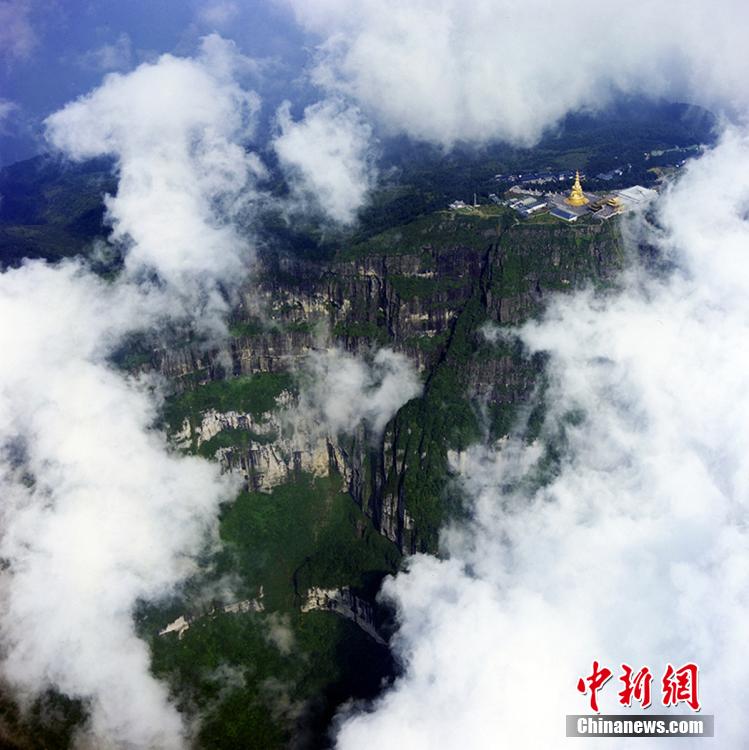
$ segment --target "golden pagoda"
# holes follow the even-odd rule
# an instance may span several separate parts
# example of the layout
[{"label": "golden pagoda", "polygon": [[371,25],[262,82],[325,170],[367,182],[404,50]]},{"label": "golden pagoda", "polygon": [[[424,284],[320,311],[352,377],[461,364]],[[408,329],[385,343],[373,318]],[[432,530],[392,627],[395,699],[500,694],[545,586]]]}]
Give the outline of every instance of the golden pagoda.
[{"label": "golden pagoda", "polygon": [[576,174],[575,181],[570,192],[569,196],[566,200],[566,203],[573,206],[582,206],[588,204],[589,200],[585,196],[583,192],[578,171]]}]

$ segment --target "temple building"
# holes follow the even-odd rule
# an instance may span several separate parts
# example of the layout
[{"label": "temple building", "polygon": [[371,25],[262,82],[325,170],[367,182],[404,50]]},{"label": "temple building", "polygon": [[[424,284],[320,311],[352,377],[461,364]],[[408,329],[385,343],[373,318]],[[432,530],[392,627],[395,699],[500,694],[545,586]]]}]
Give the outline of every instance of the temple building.
[{"label": "temple building", "polygon": [[588,206],[594,217],[601,220],[607,220],[624,212],[624,207],[622,203],[616,195],[611,195],[595,201]]},{"label": "temple building", "polygon": [[575,181],[568,197],[565,201],[568,204],[572,206],[583,206],[589,203],[589,200],[584,195],[580,181],[579,171],[576,172]]},{"label": "temple building", "polygon": [[572,187],[567,194],[563,191],[544,193],[515,185],[506,192],[504,201],[494,201],[515,210],[521,218],[526,219],[539,214],[546,214],[571,224],[579,219],[596,219],[600,221],[606,221],[632,210],[640,210],[658,195],[657,191],[639,185],[604,193],[583,192],[579,171],[576,171]]}]

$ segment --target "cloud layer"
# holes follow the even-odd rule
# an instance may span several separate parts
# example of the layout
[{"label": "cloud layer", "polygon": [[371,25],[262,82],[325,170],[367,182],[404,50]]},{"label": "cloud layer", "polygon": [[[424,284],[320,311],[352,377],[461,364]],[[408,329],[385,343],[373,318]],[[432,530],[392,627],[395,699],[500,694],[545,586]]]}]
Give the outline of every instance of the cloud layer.
[{"label": "cloud layer", "polygon": [[128,74],[108,76],[101,87],[47,119],[51,142],[74,160],[106,155],[114,158],[120,179],[117,194],[106,199],[112,237],[125,254],[124,269],[115,280],[101,280],[76,261],[53,267],[34,262],[0,275],[0,348],[0,488],[3,498],[0,556],[6,564],[1,577],[0,628],[3,638],[3,674],[21,693],[32,696],[49,687],[84,700],[90,711],[89,740],[96,747],[177,748],[186,744],[186,729],[165,688],[151,676],[148,647],[136,637],[132,618],[137,601],[166,595],[195,569],[195,555],[215,541],[217,504],[231,499],[237,489],[211,462],[175,454],[154,425],[162,399],[158,378],[132,379],[113,369],[107,360],[130,333],[160,331],[166,324],[192,324],[211,332],[219,330],[234,286],[245,276],[250,250],[231,220],[254,194],[254,179],[262,170],[258,160],[241,148],[257,102],[253,94],[241,90],[231,79],[232,47],[212,36],[198,59],[182,59],[167,55]]},{"label": "cloud layer", "polygon": [[143,64],[128,75],[111,74],[102,87],[66,106],[46,120],[49,141],[75,160],[111,155],[116,158],[119,177],[117,196],[107,196],[108,217],[113,227],[111,240],[127,244],[126,273],[133,280],[152,270],[192,305],[197,296],[207,308],[226,309],[219,290],[223,281],[243,275],[250,252],[229,221],[252,196],[252,179],[265,172],[256,155],[246,152],[237,140],[249,136],[259,104],[256,94],[242,90],[232,79],[233,46],[214,35],[205,38],[201,58],[193,59],[163,55],[156,64]]},{"label": "cloud layer", "polygon": [[128,70],[132,66],[133,53],[131,37],[123,31],[114,42],[104,44],[80,56],[78,62],[82,67],[89,68],[103,72]]},{"label": "cloud layer", "polygon": [[[577,13],[565,6],[532,1],[521,5],[480,0],[469,7],[455,1],[399,3],[289,0],[300,22],[322,39],[313,79],[326,90],[349,97],[384,129],[448,147],[461,140],[477,143],[498,139],[530,144],[569,111],[601,105],[618,92],[681,97],[716,109],[735,123],[716,149],[689,166],[679,183],[658,202],[660,230],[641,222],[632,227],[676,264],[666,280],[636,269],[623,280],[624,291],[604,299],[589,292],[554,300],[543,319],[518,331],[529,352],[548,351],[550,378],[542,440],[531,445],[509,438],[494,446],[476,446],[454,460],[470,503],[470,521],[447,528],[442,537],[444,558],[416,555],[404,573],[386,581],[382,594],[396,606],[399,628],[392,642],[404,673],[370,709],[349,709],[341,716],[337,744],[342,750],[406,745],[411,748],[547,748],[561,745],[564,714],[585,712],[587,700],[574,689],[595,658],[616,670],[623,661],[660,672],[667,662],[700,664],[704,711],[718,715],[721,746],[740,746],[745,739],[744,709],[749,686],[740,658],[748,613],[749,559],[747,533],[749,419],[747,338],[749,277],[745,256],[749,241],[749,137],[746,132],[745,6],[731,0],[709,7],[695,0],[674,8],[637,2]],[[545,444],[558,441],[565,435],[560,472],[538,490]],[[601,695],[602,711],[620,712],[615,685]]]},{"label": "cloud layer", "polygon": [[[605,301],[588,294],[554,302],[545,319],[519,332],[530,351],[549,351],[551,380],[544,436],[552,440],[564,424],[568,442],[560,474],[543,490],[524,492],[522,480],[535,474],[542,448],[510,440],[493,448],[477,447],[454,459],[473,504],[473,520],[444,533],[445,560],[419,555],[384,590],[397,607],[400,629],[393,643],[406,671],[371,713],[349,713],[340,724],[339,747],[362,749],[402,744],[417,748],[558,746],[563,715],[585,706],[573,686],[595,658],[613,665],[697,661],[702,667],[705,711],[719,713],[722,744],[739,746],[748,684],[742,664],[749,566],[746,524],[749,405],[746,394],[749,275],[746,271],[749,141],[739,131],[693,166],[660,206],[665,233],[657,239],[680,268],[665,282],[634,274],[623,293]],[[124,76],[112,75],[100,88],[48,119],[51,142],[74,159],[108,155],[116,160],[121,186],[106,202],[114,240],[126,249],[125,269],[118,281],[102,282],[76,263],[50,268],[34,263],[0,277],[0,351],[0,486],[4,498],[0,622],[6,648],[3,673],[29,695],[51,686],[90,701],[93,742],[139,747],[180,747],[187,733],[164,688],[149,674],[147,650],[133,632],[132,613],[137,600],[165,594],[192,570],[194,555],[213,534],[216,508],[233,490],[207,463],[173,455],[152,425],[159,403],[158,384],[122,378],[106,362],[127,333],[199,314],[204,330],[216,331],[251,252],[231,222],[253,195],[263,165],[241,147],[258,102],[233,81],[234,50],[213,36],[196,60],[165,56]],[[747,73],[743,4],[726,0],[717,9],[693,0],[675,9],[638,1],[578,13],[546,3],[385,1],[290,0],[301,23],[323,38],[313,79],[329,93],[350,98],[357,106],[327,102],[308,108],[300,122],[281,109],[276,150],[298,201],[314,201],[338,221],[350,222],[369,184],[369,130],[358,109],[387,129],[450,147],[456,140],[531,142],[569,110],[598,105],[618,90],[691,97],[732,114],[743,111]],[[418,393],[419,383],[399,356],[380,351],[372,368],[341,352],[312,355],[313,381],[302,405],[335,433],[365,421],[378,432],[401,404]],[[9,47],[16,58],[27,54],[15,31]]]},{"label": "cloud layer", "polygon": [[699,0],[679,4],[678,13],[672,5],[635,0],[623,7],[603,4],[593,14],[563,4],[534,0],[520,4],[503,0],[477,0],[468,6],[458,0],[413,0],[409,2],[369,0],[353,3],[343,0],[287,0],[301,24],[322,39],[313,80],[328,90],[349,96],[387,130],[451,147],[456,141],[483,142],[499,139],[528,144],[569,111],[584,107],[598,107],[619,90],[677,97],[698,95],[702,103],[734,109],[749,71],[744,45],[743,23],[731,23],[745,14],[744,5],[737,0],[726,0],[709,6]]},{"label": "cloud layer", "polygon": [[341,224],[351,224],[375,183],[377,175],[374,158],[371,127],[365,122],[360,111],[337,100],[326,100],[307,107],[302,120],[293,121],[288,101],[278,109],[277,120],[280,132],[272,144],[291,191],[292,208],[320,213]]},{"label": "cloud layer", "polygon": [[302,419],[301,428],[314,432],[320,430],[327,434],[350,433],[364,422],[375,435],[381,433],[387,423],[404,404],[421,393],[422,386],[415,368],[405,356],[389,349],[379,349],[369,363],[340,349],[332,348],[310,352],[304,369],[305,382],[301,392],[297,417]]},{"label": "cloud layer", "polygon": [[[559,475],[535,493],[522,490],[538,470],[543,445],[509,440],[494,448],[477,447],[454,459],[472,503],[472,522],[447,530],[443,539],[447,560],[417,555],[406,572],[387,582],[383,593],[397,605],[400,627],[394,644],[406,673],[370,713],[353,714],[342,724],[338,747],[364,750],[401,742],[412,748],[546,748],[560,745],[564,714],[586,712],[587,702],[574,688],[595,658],[617,670],[622,661],[661,673],[667,662],[700,664],[704,711],[719,716],[721,745],[738,747],[745,737],[743,707],[749,686],[740,658],[749,610],[749,539],[747,535],[749,428],[749,360],[744,342],[749,334],[749,273],[744,262],[749,238],[749,137],[731,132],[715,150],[690,166],[680,183],[661,200],[662,248],[680,267],[666,282],[635,273],[622,293],[605,300],[588,293],[556,300],[542,321],[528,324],[519,332],[529,351],[548,351],[550,380],[543,440],[553,440],[564,424],[567,444]],[[601,712],[618,713],[617,685],[600,694]],[[568,420],[573,410],[582,420]]]},{"label": "cloud layer", "polygon": [[195,568],[192,556],[212,538],[217,503],[232,499],[233,487],[207,462],[177,456],[166,449],[164,436],[152,429],[158,404],[146,382],[127,380],[105,365],[105,356],[134,327],[157,325],[162,305],[132,287],[106,284],[74,264],[54,269],[35,263],[0,276],[0,313],[3,318],[0,414],[0,490],[3,500],[0,554],[9,566],[2,578],[0,624],[5,650],[2,674],[24,693],[35,694],[49,686],[91,702],[91,732],[98,742],[127,741],[132,747],[181,747],[182,721],[168,703],[167,690],[150,676],[148,647],[134,635],[132,616],[136,601],[163,595]]}]

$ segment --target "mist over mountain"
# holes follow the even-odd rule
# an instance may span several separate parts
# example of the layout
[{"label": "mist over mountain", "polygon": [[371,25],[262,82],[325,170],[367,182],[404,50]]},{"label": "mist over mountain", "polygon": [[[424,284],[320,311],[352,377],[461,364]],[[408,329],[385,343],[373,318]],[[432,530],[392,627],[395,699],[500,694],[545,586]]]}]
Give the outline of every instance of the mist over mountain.
[{"label": "mist over mountain", "polygon": [[[563,747],[563,717],[597,715],[587,678],[596,663],[611,670],[596,696],[602,714],[715,716],[717,742],[728,748],[745,744],[742,697],[749,688],[742,659],[747,599],[747,270],[749,163],[743,4],[726,0],[711,8],[695,0],[674,9],[642,2],[579,13],[545,3],[310,1],[98,4],[0,0],[0,700],[0,745],[16,748],[428,748]],[[624,665],[652,671],[652,701],[619,693]],[[692,665],[694,682],[669,685],[666,671]],[[634,739],[597,737],[596,747],[629,746]],[[636,738],[637,745],[669,746],[676,738]],[[681,747],[710,740],[678,737]]]}]

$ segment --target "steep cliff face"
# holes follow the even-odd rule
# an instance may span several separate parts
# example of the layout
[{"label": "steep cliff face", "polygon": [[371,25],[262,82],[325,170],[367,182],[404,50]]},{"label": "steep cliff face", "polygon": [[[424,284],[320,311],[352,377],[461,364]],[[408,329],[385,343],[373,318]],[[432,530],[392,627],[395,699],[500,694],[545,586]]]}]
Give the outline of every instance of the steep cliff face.
[{"label": "steep cliff face", "polygon": [[454,318],[438,358],[428,374],[423,397],[406,405],[393,420],[381,460],[371,471],[382,476],[371,492],[369,506],[391,508],[389,517],[404,520],[395,533],[403,551],[432,550],[436,545],[438,531],[454,498],[445,495],[445,488],[450,487],[447,450],[461,450],[488,430],[495,438],[507,433],[516,417],[517,407],[527,403],[537,386],[542,361],[527,359],[512,338],[490,345],[479,331],[488,320],[508,328],[540,313],[550,294],[592,284],[601,286],[610,283],[623,260],[618,226],[585,224],[574,228],[550,224],[508,224],[486,248],[468,296]]},{"label": "steep cliff face", "polygon": [[[513,343],[488,344],[478,329],[489,320],[509,328],[540,312],[550,295],[588,285],[607,285],[622,264],[622,249],[617,224],[564,225],[551,219],[519,223],[512,216],[500,211],[484,215],[439,214],[390,231],[343,251],[332,261],[315,263],[290,257],[262,259],[255,286],[233,318],[231,342],[222,350],[205,351],[195,346],[156,354],[160,371],[190,389],[199,381],[290,372],[312,348],[335,345],[360,353],[385,345],[404,352],[417,364],[426,385],[423,396],[406,405],[376,442],[360,431],[353,437],[285,435],[276,412],[294,407],[291,390],[259,421],[238,411],[205,410],[187,438],[222,461],[227,470],[240,472],[251,489],[265,491],[304,472],[317,476],[339,475],[344,486],[380,532],[405,552],[433,548],[446,507],[447,450],[461,450],[487,427],[498,437],[510,428],[517,406],[527,402],[537,383],[539,363],[527,360]],[[189,419],[178,438],[184,440]]]},{"label": "steep cliff face", "polygon": [[[206,563],[199,577],[173,602],[145,609],[138,618],[141,631],[150,641],[156,675],[168,677],[188,702],[197,694],[216,695],[212,678],[218,658],[242,675],[243,686],[209,715],[200,733],[206,747],[220,747],[229,725],[232,737],[276,736],[270,746],[290,746],[292,736],[324,737],[336,707],[351,697],[369,699],[394,672],[386,644],[390,616],[375,599],[383,578],[399,569],[403,554],[434,549],[445,517],[461,510],[450,467],[473,441],[507,435],[517,418],[536,410],[534,394],[544,389],[543,361],[526,357],[511,334],[491,342],[481,331],[488,321],[511,333],[512,327],[541,312],[550,295],[587,285],[607,286],[624,260],[617,225],[517,222],[503,211],[485,215],[437,214],[346,248],[331,260],[312,262],[293,257],[262,257],[253,287],[231,318],[231,341],[216,350],[194,343],[154,354],[153,362],[176,386],[163,416],[176,446],[214,458],[244,481],[244,490],[221,510],[219,534],[223,544]],[[424,386],[422,395],[405,404],[378,435],[361,425],[351,433],[327,434],[326,427],[295,424],[301,384],[294,371],[311,349],[335,345],[362,354],[386,345],[407,354],[418,366]],[[296,714],[274,715],[279,680]]]},{"label": "steep cliff face", "polygon": [[[508,328],[538,314],[552,292],[609,283],[622,257],[616,225],[564,224],[540,217],[521,223],[502,209],[424,214],[476,189],[496,190],[497,171],[540,169],[550,160],[561,169],[587,155],[589,174],[611,169],[611,159],[634,164],[627,182],[652,179],[642,151],[712,140],[713,120],[698,112],[699,126],[681,111],[665,118],[646,115],[638,102],[634,119],[618,110],[601,126],[576,117],[533,153],[521,154],[497,144],[487,151],[418,156],[411,148],[399,166],[400,186],[378,191],[355,231],[379,235],[340,243],[321,227],[285,227],[267,216],[270,253],[261,254],[252,283],[230,321],[231,341],[219,347],[196,341],[152,352],[149,342],[124,347],[118,367],[160,369],[176,387],[164,420],[179,447],[215,458],[244,481],[246,490],[220,510],[220,546],[201,557],[199,573],[171,600],[143,606],[136,617],[140,634],[150,642],[153,672],[167,682],[178,706],[202,724],[195,747],[325,747],[334,713],[348,700],[370,700],[396,672],[381,638],[388,636],[387,617],[374,599],[382,578],[398,569],[402,552],[433,548],[441,521],[453,508],[447,453],[459,462],[461,450],[475,439],[504,435],[527,409],[543,386],[540,360],[527,360],[511,338],[490,345],[479,331],[487,320]],[[0,172],[0,268],[19,264],[24,257],[58,258],[94,254],[94,237],[106,238],[101,194],[117,190],[110,163],[60,168],[59,160],[42,158]],[[349,436],[289,432],[281,413],[296,405],[297,384],[290,374],[311,349],[334,344],[359,353],[385,344],[407,354],[420,370],[425,393],[405,406],[378,437],[359,429]],[[24,717],[0,689],[0,745],[67,747],[86,718],[85,705],[49,690]],[[123,259],[117,253],[93,263],[102,274],[116,274]],[[339,243],[337,255],[314,262],[301,256],[324,253]],[[47,717],[62,727],[57,735],[44,733]]]},{"label": "steep cliff face", "polygon": [[377,643],[384,646],[386,642],[377,631],[372,605],[368,602],[352,593],[350,587],[345,587],[333,589],[323,589],[316,586],[307,591],[305,602],[301,606],[301,611],[305,613],[317,610],[333,612],[353,622],[359,627]]},{"label": "steep cliff face", "polygon": [[[223,727],[236,725],[237,736],[253,737],[264,730],[279,738],[268,746],[282,746],[301,727],[323,737],[335,707],[352,697],[369,698],[393,671],[386,645],[388,615],[375,600],[383,577],[397,571],[404,553],[435,549],[441,524],[459,503],[450,480],[449,451],[459,452],[488,432],[493,438],[506,433],[539,385],[540,361],[528,360],[511,338],[492,345],[480,331],[490,321],[509,328],[540,312],[550,295],[589,284],[606,285],[621,265],[622,254],[616,225],[519,222],[502,210],[480,214],[438,213],[343,248],[332,258],[313,262],[293,255],[261,254],[251,284],[229,320],[230,338],[219,346],[194,341],[151,352],[143,341],[124,352],[121,366],[158,369],[175,386],[163,419],[176,447],[212,458],[241,479],[243,491],[220,511],[220,549],[208,553],[199,575],[173,600],[146,607],[138,615],[139,630],[150,642],[155,674],[170,679],[187,706],[196,694],[216,695],[212,677],[218,659],[242,674],[241,712],[220,702],[202,730],[205,746],[223,746],[211,738],[228,736]],[[362,426],[345,435],[294,425],[300,384],[294,372],[312,349],[332,346],[363,354],[386,345],[405,354],[418,367],[424,386],[423,395],[407,403],[378,435]],[[280,676],[299,713],[293,717],[272,714],[278,697],[267,689]]]},{"label": "steep cliff face", "polygon": [[250,490],[267,492],[276,486],[292,480],[302,474],[314,477],[327,477],[334,473],[342,478],[342,491],[348,491],[352,480],[351,471],[347,457],[333,437],[292,429],[284,423],[283,414],[294,406],[294,395],[284,390],[276,400],[277,409],[258,415],[233,411],[221,412],[210,408],[201,413],[198,424],[185,417],[180,430],[173,435],[173,440],[177,446],[184,449],[193,448],[218,460],[227,471],[239,473]]}]

